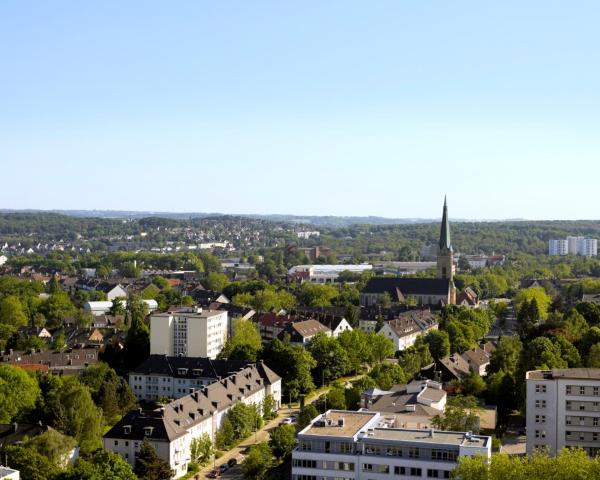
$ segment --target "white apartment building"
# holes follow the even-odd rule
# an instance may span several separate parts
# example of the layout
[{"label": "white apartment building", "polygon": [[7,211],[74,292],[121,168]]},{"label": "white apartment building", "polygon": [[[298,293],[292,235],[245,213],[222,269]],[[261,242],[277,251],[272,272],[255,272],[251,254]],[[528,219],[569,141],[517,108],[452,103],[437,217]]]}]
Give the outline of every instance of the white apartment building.
[{"label": "white apartment building", "polygon": [[549,240],[549,255],[553,256],[564,255],[597,256],[597,239],[587,238],[580,236],[569,236],[565,239],[555,239]]},{"label": "white apartment building", "polygon": [[568,241],[565,239],[550,239],[549,242],[549,255],[552,256],[563,255],[567,255],[569,251],[568,246]]},{"label": "white apartment building", "polygon": [[395,428],[393,418],[384,417],[379,412],[330,410],[314,419],[311,424],[298,434],[298,444],[292,453],[292,480],[316,480],[327,479],[360,480],[380,480],[392,478],[430,478],[448,479],[459,458],[465,456],[481,455],[489,459],[491,455],[491,437],[459,432],[438,431],[429,429],[405,429]]},{"label": "white apartment building", "polygon": [[134,410],[125,415],[119,422],[104,435],[102,448],[121,455],[130,465],[135,466],[135,461],[144,438],[148,440],[156,450],[159,457],[168,462],[174,473],[173,479],[186,475],[191,457],[190,447],[193,439],[201,437],[205,432],[213,440],[227,413],[238,402],[261,405],[267,395],[272,395],[278,409],[281,403],[281,378],[261,362],[248,366],[220,380],[173,401],[154,411]]},{"label": "white apartment building", "polygon": [[198,357],[168,357],[164,355],[150,355],[144,362],[129,373],[129,385],[138,400],[155,401],[161,398],[168,398],[175,399],[183,397],[193,391],[198,390],[247,367],[249,362],[226,360],[216,360]]},{"label": "white apartment building", "polygon": [[582,447],[589,455],[594,456],[600,453],[600,369],[582,368],[569,369],[539,370],[526,372],[526,402],[527,452],[531,453],[538,448],[547,448],[552,456],[565,447]]},{"label": "white apartment building", "polygon": [[207,357],[213,359],[220,353],[227,338],[228,324],[228,311],[204,310],[198,307],[183,307],[170,311],[150,316],[150,353],[158,355],[193,357]]}]

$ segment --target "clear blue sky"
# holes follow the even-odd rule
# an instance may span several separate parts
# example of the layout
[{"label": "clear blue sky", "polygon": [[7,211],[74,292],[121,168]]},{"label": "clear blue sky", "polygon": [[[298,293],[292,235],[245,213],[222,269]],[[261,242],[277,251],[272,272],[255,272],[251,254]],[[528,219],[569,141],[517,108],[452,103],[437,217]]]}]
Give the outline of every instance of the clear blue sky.
[{"label": "clear blue sky", "polygon": [[600,218],[597,194],[600,182],[600,5],[597,1],[325,1],[54,1],[2,0],[0,12],[0,208],[105,209],[354,215],[439,218],[444,194],[448,195],[451,218]]}]

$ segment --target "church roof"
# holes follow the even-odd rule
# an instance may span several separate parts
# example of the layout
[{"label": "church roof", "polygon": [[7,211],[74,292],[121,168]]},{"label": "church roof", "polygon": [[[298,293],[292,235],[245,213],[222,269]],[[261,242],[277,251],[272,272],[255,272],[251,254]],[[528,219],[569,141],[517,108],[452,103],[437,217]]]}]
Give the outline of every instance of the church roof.
[{"label": "church roof", "polygon": [[450,229],[448,217],[448,211],[446,197],[444,201],[443,211],[443,215],[441,225],[439,245],[441,252],[445,249],[452,251],[452,248],[450,236]]},{"label": "church roof", "polygon": [[450,287],[450,279],[426,278],[385,277],[374,277],[369,280],[362,291],[363,293],[382,294],[386,292],[390,294],[392,298],[396,298],[398,291],[402,293],[404,297],[414,295],[447,295]]}]

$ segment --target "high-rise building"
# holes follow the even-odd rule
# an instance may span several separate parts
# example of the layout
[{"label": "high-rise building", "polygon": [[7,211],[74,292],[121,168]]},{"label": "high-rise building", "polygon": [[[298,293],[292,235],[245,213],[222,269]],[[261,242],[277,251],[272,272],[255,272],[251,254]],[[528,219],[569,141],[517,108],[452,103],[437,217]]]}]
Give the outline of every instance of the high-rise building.
[{"label": "high-rise building", "polygon": [[537,449],[544,448],[554,455],[565,447],[581,447],[590,455],[595,457],[600,451],[600,369],[584,368],[540,370],[526,372],[526,405],[527,453],[531,453]]},{"label": "high-rise building", "polygon": [[597,256],[597,239],[587,238],[580,236],[569,236],[565,239],[553,239],[549,240],[549,255],[554,256],[565,255]]},{"label": "high-rise building", "polygon": [[150,353],[154,354],[172,356],[216,358],[222,349],[227,338],[228,320],[227,311],[202,310],[196,307],[185,307],[150,316]]},{"label": "high-rise building", "polygon": [[549,255],[553,256],[562,255],[568,255],[568,241],[565,239],[550,239],[549,242]]}]

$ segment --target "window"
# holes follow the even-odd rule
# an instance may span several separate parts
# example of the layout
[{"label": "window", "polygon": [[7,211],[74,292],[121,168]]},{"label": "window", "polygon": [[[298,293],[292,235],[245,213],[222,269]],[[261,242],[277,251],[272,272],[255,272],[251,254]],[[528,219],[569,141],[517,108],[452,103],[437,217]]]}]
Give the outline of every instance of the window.
[{"label": "window", "polygon": [[572,393],[572,386],[568,385],[566,387],[566,393],[567,395],[571,395]]},{"label": "window", "polygon": [[535,437],[538,438],[545,438],[546,436],[546,435],[545,431],[541,430],[536,430],[535,433]]},{"label": "window", "polygon": [[535,423],[543,424],[546,423],[546,415],[536,415],[535,418]]},{"label": "window", "polygon": [[546,393],[546,385],[542,385],[538,384],[535,388],[536,393]]},{"label": "window", "polygon": [[118,446],[119,444],[118,440],[115,440],[114,443],[115,446]]},{"label": "window", "polygon": [[421,468],[417,468],[411,467],[410,471],[410,475],[413,476],[422,476],[422,470]]},{"label": "window", "polygon": [[598,426],[599,424],[599,418],[597,417],[593,417],[593,426]]},{"label": "window", "polygon": [[599,387],[595,386],[594,388],[593,386],[593,394],[594,396],[598,396],[600,394]]},{"label": "window", "polygon": [[535,403],[535,407],[538,408],[545,408],[546,406],[546,400],[536,400]]},{"label": "window", "polygon": [[419,448],[409,448],[408,454],[409,452],[409,458],[418,458],[420,457],[420,453]]},{"label": "window", "polygon": [[585,395],[585,386],[580,386],[579,389],[579,394],[581,395]]},{"label": "window", "polygon": [[406,467],[402,466],[395,466],[394,469],[394,474],[397,475],[405,475],[406,473]]},{"label": "window", "polygon": [[362,470],[365,471],[373,471],[373,465],[371,464],[363,464],[362,466]]},{"label": "window", "polygon": [[432,478],[439,478],[439,470],[429,469],[427,471],[427,477]]}]

